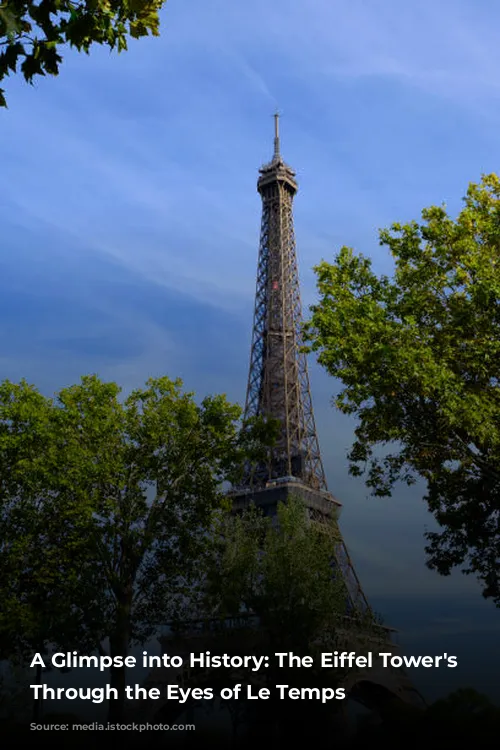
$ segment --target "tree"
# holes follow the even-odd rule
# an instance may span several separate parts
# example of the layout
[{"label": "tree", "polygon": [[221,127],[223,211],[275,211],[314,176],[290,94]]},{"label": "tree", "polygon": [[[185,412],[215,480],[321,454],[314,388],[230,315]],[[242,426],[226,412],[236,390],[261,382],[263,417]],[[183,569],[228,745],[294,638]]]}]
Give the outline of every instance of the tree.
[{"label": "tree", "polygon": [[[62,58],[59,51],[66,44],[88,54],[93,44],[107,45],[110,49],[127,50],[127,37],[136,39],[150,34],[159,36],[159,11],[167,0],[0,0],[0,55],[0,82],[19,68],[27,83],[32,83],[36,76],[58,75]],[[4,90],[0,88],[0,106],[6,106]]]},{"label": "tree", "polygon": [[320,298],[305,329],[309,345],[318,355],[319,363],[343,385],[335,403],[338,409],[357,418],[354,443],[349,455],[351,473],[359,477],[365,472],[366,482],[374,495],[389,496],[398,480],[409,485],[422,478],[427,486],[426,500],[442,531],[427,534],[428,566],[447,576],[455,566],[476,575],[483,585],[483,594],[500,606],[500,398],[499,375],[500,353],[500,179],[492,174],[469,186],[462,211],[454,221],[442,206],[422,210],[422,223],[396,224],[380,233],[380,244],[389,248],[396,263],[393,278],[374,274],[370,260],[343,246],[333,263],[322,262],[315,270]]},{"label": "tree", "polygon": [[315,523],[310,523],[302,499],[292,497],[287,504],[279,503],[275,524],[258,509],[252,506],[241,515],[222,518],[221,532],[208,578],[211,614],[226,617],[245,614],[254,614],[275,645],[287,650],[307,648],[322,629],[331,622],[332,613],[339,613],[345,603],[345,594],[342,581],[332,574],[332,557],[337,529],[322,527]]},{"label": "tree", "polygon": [[3,722],[29,718],[32,705],[32,699],[28,689],[29,681],[29,676],[26,670],[21,670],[9,664],[0,665],[0,728]]},{"label": "tree", "polygon": [[[97,649],[102,653],[108,640],[110,656],[126,656],[132,643],[145,643],[171,616],[184,610],[192,572],[206,543],[215,514],[228,505],[221,485],[236,478],[245,460],[261,457],[261,441],[268,438],[268,427],[260,422],[242,432],[239,427],[240,409],[221,396],[207,397],[198,405],[191,393],[182,392],[182,382],[161,378],[149,381],[145,389],[134,391],[122,402],[118,385],[90,376],[49,400],[25,382],[16,385],[6,381],[0,387],[0,631],[5,655],[22,657],[49,644],[90,653]],[[110,721],[120,718],[123,708],[125,668],[111,668],[111,686],[119,690],[120,700],[110,702]]]},{"label": "tree", "polygon": [[[277,730],[282,741],[300,738],[302,728],[308,739],[318,747],[330,747],[333,728],[342,702],[333,700],[324,705],[317,701],[289,701],[276,699],[276,685],[285,684],[291,687],[337,688],[345,675],[339,670],[321,669],[320,652],[339,649],[339,625],[345,612],[346,596],[343,578],[335,576],[332,561],[334,546],[339,533],[335,524],[320,524],[310,521],[302,499],[292,496],[286,505],[279,503],[275,523],[252,506],[240,515],[222,518],[222,530],[214,549],[211,564],[207,565],[207,608],[209,615],[223,618],[248,617],[254,619],[253,633],[242,628],[240,651],[246,654],[255,651],[269,656],[269,665],[264,672],[244,675],[245,682],[270,689],[270,700],[253,702],[244,701],[244,724],[251,730],[267,736]],[[313,667],[303,669],[279,665],[275,656],[278,652],[313,657]],[[234,637],[233,633],[228,639],[227,648],[234,648]],[[359,622],[360,631],[368,624]],[[294,722],[290,722],[290,711],[294,714]],[[356,624],[353,620],[351,636]]]}]

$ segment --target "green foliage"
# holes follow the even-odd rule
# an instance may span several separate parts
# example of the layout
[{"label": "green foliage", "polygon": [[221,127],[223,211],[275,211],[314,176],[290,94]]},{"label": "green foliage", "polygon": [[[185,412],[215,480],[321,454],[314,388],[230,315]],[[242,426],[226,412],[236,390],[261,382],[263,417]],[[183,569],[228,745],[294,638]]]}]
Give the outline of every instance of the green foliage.
[{"label": "green foliage", "polygon": [[[136,39],[150,34],[159,36],[159,11],[167,0],[0,0],[0,82],[11,73],[20,72],[28,83],[32,83],[35,76],[58,75],[61,61],[60,48],[66,44],[88,54],[93,44],[107,45],[111,50],[126,51],[128,37]],[[6,106],[4,90],[0,88],[0,106]]]},{"label": "green foliage", "polygon": [[270,638],[288,649],[307,648],[324,627],[331,625],[333,614],[343,613],[345,605],[343,582],[332,575],[332,558],[336,527],[326,529],[309,521],[302,501],[298,498],[291,498],[287,505],[279,504],[276,524],[252,506],[240,516],[225,517],[208,574],[208,607],[211,614],[226,617],[247,613],[255,614]]},{"label": "green foliage", "polygon": [[0,668],[0,725],[7,720],[12,720],[16,719],[20,720],[29,718],[32,709],[33,701],[32,696],[29,689],[30,677],[28,670],[20,669],[4,663]]},{"label": "green foliage", "polygon": [[92,376],[60,392],[55,399],[47,399],[25,382],[0,384],[0,646],[5,656],[22,658],[49,643],[93,653],[108,638],[112,655],[125,655],[131,643],[142,643],[173,614],[183,611],[197,561],[205,547],[215,514],[229,507],[221,485],[236,478],[248,456],[260,458],[259,443],[267,428],[259,423],[242,433],[240,429],[240,409],[221,396],[207,397],[198,405],[192,394],[183,392],[181,382],[159,377],[121,401],[119,387]]},{"label": "green foliage", "polygon": [[[241,727],[246,728],[253,743],[265,741],[272,735],[283,746],[299,739],[309,741],[316,747],[329,747],[338,729],[339,713],[343,708],[341,700],[322,704],[315,701],[277,700],[275,694],[275,685],[284,684],[295,687],[338,688],[352,670],[322,668],[320,653],[353,649],[359,653],[374,648],[374,639],[386,638],[381,632],[379,620],[372,612],[346,617],[346,592],[344,580],[334,560],[335,547],[341,537],[336,521],[318,523],[311,519],[302,499],[292,495],[285,504],[279,503],[276,517],[271,519],[253,505],[238,516],[224,516],[206,568],[206,610],[209,617],[236,618],[254,615],[253,623],[248,628],[241,627],[240,640],[228,635],[226,645],[222,631],[219,646],[222,650],[239,648],[238,653],[268,654],[270,666],[254,675],[245,674],[245,681],[271,690],[271,699],[257,702],[241,701],[239,720]],[[276,652],[312,657],[314,666],[302,669],[285,665],[278,667]],[[234,680],[242,682],[241,675]]]},{"label": "green foliage", "polygon": [[497,521],[500,509],[500,390],[499,386],[500,340],[500,178],[491,174],[468,188],[463,209],[455,221],[440,206],[423,210],[422,223],[396,224],[380,233],[380,244],[389,248],[396,264],[393,278],[374,274],[370,260],[343,246],[333,263],[322,262],[315,270],[320,298],[306,327],[306,335],[322,366],[343,385],[335,403],[341,412],[357,417],[356,439],[350,454],[350,472],[359,476],[366,472],[367,484],[375,495],[388,496],[398,480],[411,484],[420,478],[426,480],[428,505],[443,531],[428,534],[429,565],[445,576],[456,566],[482,580],[484,595],[500,605],[500,528]]}]

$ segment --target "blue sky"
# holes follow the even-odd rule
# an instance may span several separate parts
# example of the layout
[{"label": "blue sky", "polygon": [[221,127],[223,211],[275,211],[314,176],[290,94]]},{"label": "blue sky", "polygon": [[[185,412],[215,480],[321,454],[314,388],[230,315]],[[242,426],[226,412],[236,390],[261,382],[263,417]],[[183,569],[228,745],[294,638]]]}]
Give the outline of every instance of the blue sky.
[{"label": "blue sky", "polygon": [[[377,230],[395,221],[416,219],[424,206],[445,201],[455,214],[469,182],[497,169],[500,116],[499,46],[500,10],[489,0],[397,4],[395,0],[233,2],[229,0],[169,0],[162,14],[162,37],[131,43],[129,52],[118,56],[96,48],[89,57],[67,52],[59,78],[40,80],[33,88],[14,78],[7,83],[8,110],[0,114],[0,215],[4,236],[0,253],[0,377],[27,378],[49,393],[91,371],[131,389],[153,375],[179,376],[197,393],[222,392],[242,402],[246,386],[261,204],[256,189],[257,168],[272,155],[272,117],[276,107],[282,112],[281,132],[283,157],[297,170],[299,183],[295,219],[305,308],[315,299],[313,264],[332,257],[343,243],[373,257],[376,270],[390,271],[390,259],[377,242]],[[481,598],[474,580],[459,575],[444,579],[425,569],[423,532],[431,523],[418,489],[400,491],[389,501],[368,500],[362,484],[348,477],[345,458],[352,434],[352,421],[335,413],[329,403],[336,386],[311,362],[311,378],[319,432],[331,489],[344,504],[342,528],[369,598],[382,605],[396,627],[404,623],[409,650],[423,632],[460,639],[464,650],[478,636],[486,649],[482,665],[500,655],[494,639],[499,614]]]}]

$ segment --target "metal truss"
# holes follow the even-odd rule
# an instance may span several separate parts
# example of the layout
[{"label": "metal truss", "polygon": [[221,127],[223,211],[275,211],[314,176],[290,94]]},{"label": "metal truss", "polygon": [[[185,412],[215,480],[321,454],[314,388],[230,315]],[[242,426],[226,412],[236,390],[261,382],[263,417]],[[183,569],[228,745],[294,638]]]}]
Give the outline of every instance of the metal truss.
[{"label": "metal truss", "polygon": [[270,164],[260,170],[258,185],[263,205],[252,343],[245,413],[245,420],[258,416],[273,418],[280,423],[280,433],[266,463],[254,468],[251,476],[245,475],[244,485],[261,486],[272,480],[288,476],[299,478],[317,491],[327,489],[316,430],[305,354],[301,350],[303,343],[301,328],[302,314],[292,208],[293,198],[298,189],[294,173],[282,160],[275,142],[275,156]]},{"label": "metal truss", "polygon": [[[250,363],[244,418],[245,423],[254,417],[271,418],[278,421],[280,426],[279,436],[265,462],[257,466],[247,466],[242,485],[238,489],[243,492],[272,485],[274,480],[294,477],[316,492],[327,493],[327,484],[321,456],[315,423],[306,357],[303,351],[301,298],[293,218],[293,201],[298,189],[294,171],[281,158],[277,114],[275,124],[274,156],[270,163],[261,168],[257,187],[262,199],[262,214]],[[370,609],[344,543],[340,535],[334,545],[335,564],[346,585],[348,609],[367,613]],[[309,507],[310,517],[319,522],[325,516]]]},{"label": "metal truss", "polygon": [[[260,169],[258,188],[263,204],[251,354],[244,420],[248,423],[253,417],[273,418],[280,423],[279,438],[265,461],[258,467],[247,466],[242,484],[231,491],[234,512],[239,512],[253,502],[273,518],[278,504],[293,495],[302,497],[310,520],[331,536],[332,574],[341,578],[345,592],[345,607],[335,614],[335,632],[350,650],[354,644],[364,644],[366,640],[385,645],[391,642],[390,629],[376,625],[372,612],[366,599],[337,525],[337,512],[340,505],[328,490],[317,437],[305,355],[302,351],[301,321],[302,315],[292,209],[293,199],[298,189],[294,171],[281,159],[277,115],[276,117],[273,161]],[[213,652],[229,649],[241,654],[240,634],[248,654],[249,633],[255,631],[255,649],[260,652],[261,623],[254,613],[233,618],[202,620],[190,624],[183,633],[170,635],[162,644],[164,653],[185,655],[195,650],[208,648]],[[345,685],[359,701],[370,707],[374,695],[356,689],[370,682],[379,683],[407,702],[420,706],[422,702],[402,671],[385,669],[378,678],[370,673],[348,675],[349,683]],[[158,669],[151,674],[147,684],[156,687],[174,683],[191,685],[204,684],[212,677],[210,669],[192,670],[186,667],[180,670]],[[151,701],[146,719],[174,722],[184,707],[166,700],[159,708],[157,701]],[[228,634],[235,638],[231,647]]]}]

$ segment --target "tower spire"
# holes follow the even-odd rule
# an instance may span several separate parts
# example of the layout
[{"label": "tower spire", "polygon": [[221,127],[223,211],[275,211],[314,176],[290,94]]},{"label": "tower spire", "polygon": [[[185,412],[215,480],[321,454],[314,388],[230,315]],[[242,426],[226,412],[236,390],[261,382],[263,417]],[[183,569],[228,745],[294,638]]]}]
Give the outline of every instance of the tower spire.
[{"label": "tower spire", "polygon": [[274,153],[273,160],[276,161],[281,158],[280,149],[279,126],[279,111],[274,114],[275,127],[274,148]]}]

